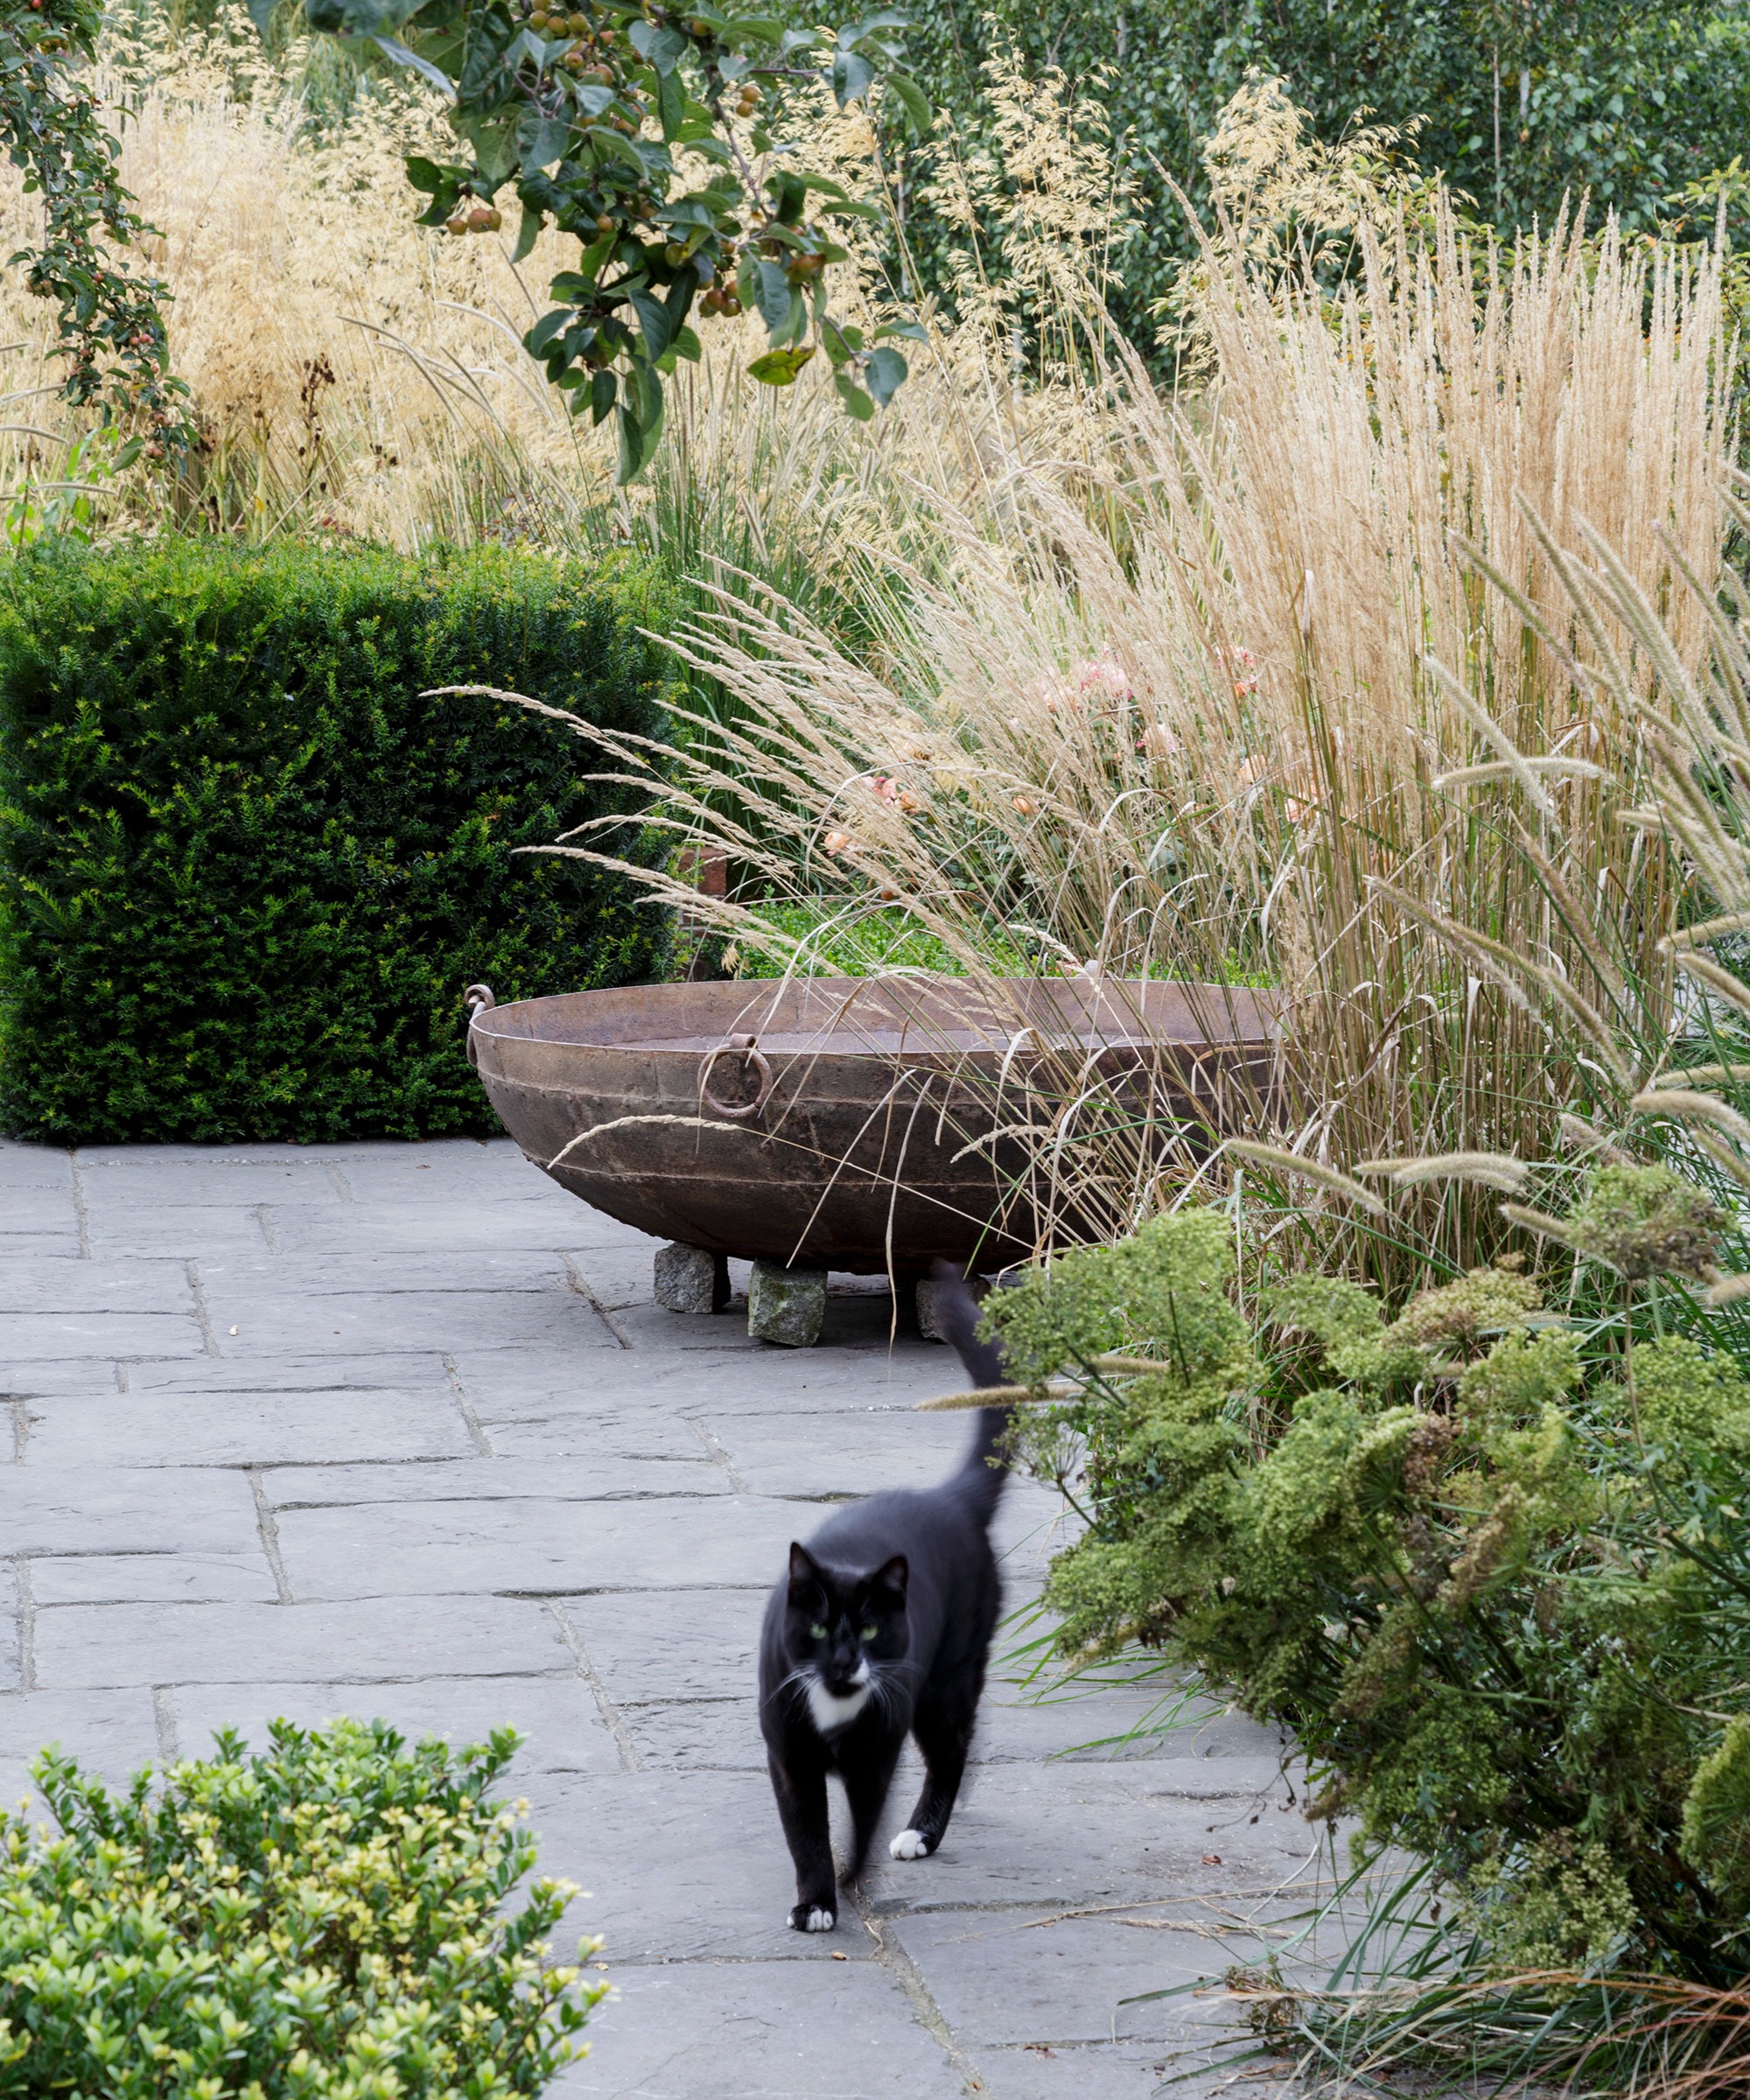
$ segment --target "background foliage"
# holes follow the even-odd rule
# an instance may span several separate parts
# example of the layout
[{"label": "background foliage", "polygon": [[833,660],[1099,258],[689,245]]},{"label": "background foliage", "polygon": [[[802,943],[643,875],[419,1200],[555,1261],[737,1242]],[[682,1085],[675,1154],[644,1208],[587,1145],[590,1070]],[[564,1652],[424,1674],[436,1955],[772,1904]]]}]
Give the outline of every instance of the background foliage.
[{"label": "background foliage", "polygon": [[[58,1141],[416,1137],[496,1127],[462,1053],[459,991],[480,977],[506,998],[621,983],[648,973],[665,949],[666,921],[617,878],[566,861],[511,854],[638,799],[585,781],[569,732],[480,699],[418,697],[437,684],[504,682],[623,733],[658,729],[665,671],[638,626],[661,620],[663,598],[648,574],[628,564],[597,572],[546,557],[489,550],[415,561],[382,552],[282,547],[265,552],[172,540],[107,553],[39,552],[19,562],[0,594],[0,1123],[14,1132]],[[635,861],[665,850],[635,820],[614,835]]]},{"label": "background foliage", "polygon": [[[1477,214],[1507,235],[1553,223],[1565,193],[1589,192],[1595,214],[1610,208],[1630,231],[1647,232],[1681,213],[1675,192],[1729,165],[1750,131],[1750,19],[1740,6],[1704,0],[1648,8],[1614,0],[1414,0],[1408,8],[1375,0],[1100,0],[1022,4],[1020,0],[917,0],[908,48],[919,83],[975,144],[990,136],[992,112],[981,66],[997,51],[1013,45],[1036,66],[1057,66],[1104,108],[1121,166],[1138,187],[1134,222],[1115,250],[1113,310],[1122,329],[1140,344],[1152,339],[1152,304],[1169,293],[1174,264],[1194,253],[1194,234],[1171,184],[1207,211],[1209,191],[1199,150],[1250,68],[1280,77],[1325,141],[1340,138],[1364,104],[1389,126],[1425,119],[1414,147],[1417,162],[1473,199]],[[906,235],[927,284],[943,287],[954,235],[924,196],[941,145],[910,150],[897,130],[889,143],[890,160],[906,174]]]}]

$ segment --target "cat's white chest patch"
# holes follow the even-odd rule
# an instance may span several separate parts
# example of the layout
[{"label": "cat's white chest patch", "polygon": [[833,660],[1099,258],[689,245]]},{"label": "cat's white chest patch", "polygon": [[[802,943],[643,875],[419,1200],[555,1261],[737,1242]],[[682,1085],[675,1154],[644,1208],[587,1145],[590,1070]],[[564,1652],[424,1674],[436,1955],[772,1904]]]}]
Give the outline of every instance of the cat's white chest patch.
[{"label": "cat's white chest patch", "polygon": [[818,1732],[823,1735],[850,1724],[863,1710],[872,1695],[867,1662],[861,1665],[856,1689],[845,1695],[833,1694],[817,1679],[811,1680],[806,1690],[810,1715]]}]

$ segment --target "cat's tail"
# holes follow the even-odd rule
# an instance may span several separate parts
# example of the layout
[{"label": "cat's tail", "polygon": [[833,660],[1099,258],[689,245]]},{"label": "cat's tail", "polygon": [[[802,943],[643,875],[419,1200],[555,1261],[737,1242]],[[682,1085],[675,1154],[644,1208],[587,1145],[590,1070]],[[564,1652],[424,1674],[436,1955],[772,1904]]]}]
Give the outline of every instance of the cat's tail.
[{"label": "cat's tail", "polygon": [[[1000,1386],[1007,1382],[1000,1344],[982,1340],[977,1333],[981,1313],[957,1267],[938,1260],[931,1271],[939,1289],[935,1313],[937,1329],[956,1350],[975,1388]],[[980,1409],[975,1436],[957,1475],[976,1510],[987,1522],[993,1514],[1007,1478],[1007,1461],[1001,1449],[1012,1410],[1005,1405]]]}]

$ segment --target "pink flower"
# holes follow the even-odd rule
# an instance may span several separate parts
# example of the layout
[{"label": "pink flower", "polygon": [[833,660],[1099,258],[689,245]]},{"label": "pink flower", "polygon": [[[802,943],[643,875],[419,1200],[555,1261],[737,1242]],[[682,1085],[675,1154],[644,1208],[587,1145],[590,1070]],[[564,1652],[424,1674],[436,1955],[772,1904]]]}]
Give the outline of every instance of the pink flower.
[{"label": "pink flower", "polygon": [[892,803],[899,800],[900,791],[898,783],[889,776],[878,774],[872,776],[871,782],[872,789],[877,799],[884,802]]},{"label": "pink flower", "polygon": [[1117,700],[1129,700],[1132,696],[1131,683],[1114,652],[1108,649],[1097,658],[1082,660],[1073,668],[1071,675],[1082,693],[1092,692]]},{"label": "pink flower", "polygon": [[1242,648],[1232,654],[1228,662],[1228,674],[1233,690],[1237,697],[1256,690],[1259,682],[1256,659],[1249,649]]},{"label": "pink flower", "polygon": [[1171,756],[1182,749],[1180,740],[1165,724],[1157,723],[1147,728],[1135,746],[1138,752],[1146,752],[1160,757]]}]

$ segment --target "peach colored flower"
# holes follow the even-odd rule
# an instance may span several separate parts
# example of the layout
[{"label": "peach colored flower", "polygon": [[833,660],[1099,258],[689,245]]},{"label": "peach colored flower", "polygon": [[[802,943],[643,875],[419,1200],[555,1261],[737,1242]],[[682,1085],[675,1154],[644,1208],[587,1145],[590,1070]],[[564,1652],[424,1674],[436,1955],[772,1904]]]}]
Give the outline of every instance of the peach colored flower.
[{"label": "peach colored flower", "polygon": [[1030,798],[1023,794],[1018,794],[1012,797],[1012,804],[1016,810],[1024,816],[1031,816],[1036,813],[1036,805]]},{"label": "peach colored flower", "polygon": [[1148,752],[1161,757],[1172,755],[1182,749],[1180,741],[1174,733],[1163,724],[1157,723],[1149,726],[1137,742],[1136,748],[1140,752]]},{"label": "peach colored flower", "polygon": [[851,835],[841,830],[833,830],[827,833],[823,842],[824,850],[829,857],[835,857],[847,850],[854,844]]},{"label": "peach colored flower", "polygon": [[900,792],[898,783],[888,775],[878,774],[870,777],[872,791],[878,801],[891,804],[898,800]]},{"label": "peach colored flower", "polygon": [[1084,659],[1073,667],[1072,674],[1081,691],[1095,693],[1119,700],[1128,700],[1132,697],[1131,683],[1114,652],[1109,649],[1096,658]]}]

